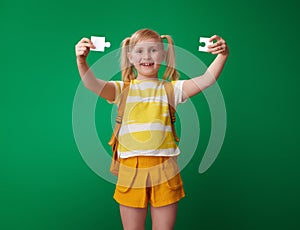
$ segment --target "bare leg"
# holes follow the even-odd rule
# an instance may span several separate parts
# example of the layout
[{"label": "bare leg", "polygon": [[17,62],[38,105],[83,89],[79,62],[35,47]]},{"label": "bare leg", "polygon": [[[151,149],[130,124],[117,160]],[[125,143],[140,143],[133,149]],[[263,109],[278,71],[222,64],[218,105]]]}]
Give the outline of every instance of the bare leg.
[{"label": "bare leg", "polygon": [[151,206],[152,229],[153,230],[173,230],[175,225],[177,210],[178,204],[176,201],[176,203],[161,207],[153,207]]},{"label": "bare leg", "polygon": [[145,224],[147,212],[147,208],[135,208],[122,205],[120,205],[120,212],[123,226],[124,230],[144,230],[145,228]]}]

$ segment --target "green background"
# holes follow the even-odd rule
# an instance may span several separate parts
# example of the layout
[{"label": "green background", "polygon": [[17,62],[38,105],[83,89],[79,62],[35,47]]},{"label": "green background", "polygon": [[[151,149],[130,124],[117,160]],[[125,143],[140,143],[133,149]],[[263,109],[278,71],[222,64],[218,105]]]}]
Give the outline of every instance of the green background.
[{"label": "green background", "polygon": [[[218,82],[224,97],[228,117],[226,137],[219,156],[211,168],[203,174],[198,174],[198,167],[208,142],[210,129],[209,111],[204,97],[199,95],[191,99],[198,109],[201,125],[201,140],[191,162],[182,172],[186,192],[186,196],[180,203],[177,220],[176,229],[224,229],[229,230],[252,229],[300,229],[299,217],[300,213],[299,120],[299,22],[299,3],[289,0],[276,3],[270,0],[236,1],[229,0],[201,1],[99,1],[57,0],[39,1],[35,0],[21,1],[0,0],[1,47],[0,51],[1,81],[1,144],[0,167],[0,229],[6,230],[15,229],[56,229],[88,230],[101,229],[122,229],[117,203],[112,199],[115,186],[96,175],[86,164],[77,148],[72,131],[72,108],[74,96],[80,81],[75,61],[74,46],[83,36],[104,35],[112,45],[108,52],[118,48],[122,40],[140,28],[149,27],[163,34],[170,34],[177,45],[196,55],[208,66],[213,59],[214,55],[197,52],[199,36],[221,35],[226,40],[230,49],[230,57]],[[103,142],[109,139],[111,130],[102,117],[112,106],[104,103],[104,107],[97,107],[97,127],[105,130],[106,136]],[[91,65],[104,54],[94,53],[88,58]],[[149,216],[146,223],[149,230],[151,225]]]}]

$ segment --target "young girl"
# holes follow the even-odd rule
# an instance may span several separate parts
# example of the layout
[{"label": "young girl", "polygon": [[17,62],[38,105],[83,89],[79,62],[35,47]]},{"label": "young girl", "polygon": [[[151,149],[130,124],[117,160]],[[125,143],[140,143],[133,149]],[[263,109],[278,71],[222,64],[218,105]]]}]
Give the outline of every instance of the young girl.
[{"label": "young girl", "polygon": [[[175,68],[175,56],[172,38],[166,34],[161,36],[156,32],[149,29],[142,29],[137,31],[130,37],[123,40],[121,61],[122,81],[105,81],[96,78],[86,62],[86,58],[91,48],[96,48],[88,38],[81,39],[75,47],[78,67],[80,75],[84,84],[87,88],[108,101],[119,104],[122,93],[124,82],[130,82],[121,128],[118,135],[118,156],[121,161],[114,198],[120,205],[120,212],[123,225],[125,230],[144,229],[149,202],[152,221],[152,228],[158,230],[168,230],[174,228],[177,210],[178,201],[185,196],[183,187],[176,159],[180,152],[174,140],[168,106],[168,100],[164,86],[165,80],[171,80],[174,90],[174,107],[207,88],[217,80],[227,59],[229,52],[225,41],[217,35],[211,36],[210,41],[216,41],[209,47],[208,52],[218,54],[205,73],[201,76],[186,80],[178,80],[179,75]],[[163,81],[158,80],[158,73],[163,60],[166,64],[166,69],[163,76]],[[163,38],[167,40],[168,48],[164,50]]]}]

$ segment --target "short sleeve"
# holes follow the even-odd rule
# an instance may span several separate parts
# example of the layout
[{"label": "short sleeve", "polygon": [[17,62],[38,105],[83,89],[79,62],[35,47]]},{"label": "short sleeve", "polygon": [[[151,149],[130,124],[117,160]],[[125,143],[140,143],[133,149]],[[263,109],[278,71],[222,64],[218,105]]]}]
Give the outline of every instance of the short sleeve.
[{"label": "short sleeve", "polygon": [[178,104],[183,103],[184,103],[188,100],[186,98],[184,101],[182,100],[183,88],[183,84],[185,80],[178,80],[176,81],[172,81],[172,83],[174,87],[175,104],[175,108]]},{"label": "short sleeve", "polygon": [[115,100],[113,101],[106,100],[109,102],[107,103],[114,104],[119,104],[120,100],[120,95],[121,95],[124,82],[122,81],[109,81],[109,82],[114,84],[115,88]]}]

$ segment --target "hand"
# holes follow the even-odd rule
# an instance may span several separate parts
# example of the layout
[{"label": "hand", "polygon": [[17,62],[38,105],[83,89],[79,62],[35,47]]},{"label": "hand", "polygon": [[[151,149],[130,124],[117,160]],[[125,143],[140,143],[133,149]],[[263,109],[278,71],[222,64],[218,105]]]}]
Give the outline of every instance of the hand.
[{"label": "hand", "polygon": [[90,39],[87,38],[83,38],[76,44],[75,49],[76,55],[78,62],[85,62],[90,50],[90,48],[96,48],[93,44]]},{"label": "hand", "polygon": [[218,35],[214,35],[208,40],[211,42],[215,40],[217,41],[211,45],[208,46],[208,52],[211,52],[213,54],[218,54],[227,55],[229,54],[229,50],[225,40],[219,36]]}]

